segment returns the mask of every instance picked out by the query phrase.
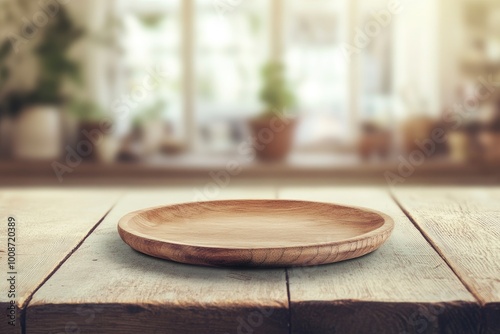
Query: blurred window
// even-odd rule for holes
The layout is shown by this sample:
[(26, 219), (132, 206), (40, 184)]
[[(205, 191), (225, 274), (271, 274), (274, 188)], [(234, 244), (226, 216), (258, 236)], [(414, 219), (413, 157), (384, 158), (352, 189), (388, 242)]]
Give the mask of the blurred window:
[(333, 141), (347, 138), (350, 130), (348, 124), (349, 120), (348, 97), (348, 63), (341, 51), (342, 42), (347, 39), (348, 20), (347, 1), (341, 0), (336, 1), (324, 0), (285, 0), (285, 15), (284, 36), (285, 42), (284, 59), (292, 88), (296, 95), (297, 107), (301, 114), (303, 121), (298, 133), (298, 144), (308, 146), (327, 141)]
[[(278, 52), (286, 67), (288, 80), (296, 98), (296, 109), (302, 119), (296, 138), (299, 147), (332, 147), (338, 144), (350, 146), (360, 121), (381, 121), (389, 125), (397, 108), (398, 114), (405, 114), (399, 100), (398, 108), (393, 107), (399, 95), (413, 95), (414, 100), (424, 101), (421, 105), (436, 109), (437, 102), (437, 79), (431, 76), (429, 80), (422, 79), (416, 75), (424, 70), (431, 71), (437, 59), (425, 55), (436, 53), (436, 48), (421, 50), (417, 62), (407, 61), (419, 46), (404, 36), (422, 32), (422, 44), (434, 40), (433, 25), (420, 28), (420, 16), (413, 15), (414, 10), (436, 16), (436, 6), (432, 0), (422, 0), (418, 5), (401, 2), (403, 13), (389, 17), (391, 21), (384, 25), (377, 21), (376, 14), (389, 9), (390, 0), (244, 0), (122, 1), (125, 5), (124, 18), (126, 33), (123, 38), (126, 46), (127, 92), (145, 78), (145, 69), (159, 65), (168, 69), (168, 76), (159, 90), (147, 97), (146, 106), (163, 99), (164, 116), (172, 122), (179, 133), (186, 129), (194, 148), (213, 151), (235, 150), (239, 141), (248, 134), (245, 120), (259, 113), (263, 109), (259, 97), (262, 65)], [(369, 40), (366, 46), (358, 48), (359, 54), (347, 59), (345, 46), (355, 44), (356, 34), (374, 20), (381, 26), (380, 33)], [(187, 73), (193, 77), (183, 77)]]
[(237, 1), (215, 0), (195, 0), (195, 7), (195, 89), (195, 113), (194, 117), (198, 138), (197, 144), (204, 149), (224, 150), (233, 147), (242, 136), (244, 119), (258, 113), (261, 109), (259, 100), (260, 78), (261, 66), (268, 60), (269, 30), (269, 0)]
[[(125, 54), (124, 58), (126, 75), (126, 87), (121, 87), (124, 92), (134, 92), (140, 86), (143, 93), (138, 104), (133, 106), (134, 118), (144, 120), (158, 118), (168, 120), (171, 125), (173, 133), (176, 137), (182, 137), (184, 128), (183, 120), (182, 91), (182, 61), (181, 52), (182, 48), (181, 1), (168, 1), (148, 0), (138, 2), (124, 1), (124, 16), (123, 20), (125, 35), (123, 42)], [(143, 87), (148, 79), (148, 87)]]

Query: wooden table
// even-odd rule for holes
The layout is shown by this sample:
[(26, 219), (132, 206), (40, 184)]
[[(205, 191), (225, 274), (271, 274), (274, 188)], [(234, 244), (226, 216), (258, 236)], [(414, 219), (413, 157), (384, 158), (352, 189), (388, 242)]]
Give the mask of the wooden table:
[[(409, 188), (305, 186), (232, 186), (219, 188), (202, 184), (198, 187), (142, 188), (127, 189), (119, 188), (0, 188), (1, 250), (0, 304), (3, 311), (9, 306), (7, 274), (7, 217), (16, 218), (16, 290), (17, 322), (15, 327), (7, 325), (5, 316), (0, 324), (0, 333), (338, 333), (500, 333), (500, 187), (443, 187)], [(283, 268), (262, 270), (205, 268), (174, 263), (149, 257), (132, 250), (119, 238), (116, 227), (118, 219), (129, 211), (157, 205), (200, 200), (203, 193), (212, 199), (271, 198), (312, 200), (362, 206), (385, 212), (393, 217), (396, 225), (393, 235), (379, 250), (362, 258), (330, 265), (304, 268)]]

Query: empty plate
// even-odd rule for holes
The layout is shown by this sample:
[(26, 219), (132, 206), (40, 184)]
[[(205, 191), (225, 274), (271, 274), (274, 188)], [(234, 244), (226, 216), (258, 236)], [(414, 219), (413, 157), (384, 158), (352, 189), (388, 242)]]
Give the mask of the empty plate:
[(394, 227), (393, 220), (385, 214), (362, 208), (315, 202), (288, 200), (226, 200), (224, 201), (196, 202), (145, 209), (127, 214), (119, 221), (118, 230), (121, 237), (127, 244), (138, 251), (157, 257), (184, 263), (213, 266), (309, 266), (336, 262), (358, 257), (374, 251), (388, 238)]

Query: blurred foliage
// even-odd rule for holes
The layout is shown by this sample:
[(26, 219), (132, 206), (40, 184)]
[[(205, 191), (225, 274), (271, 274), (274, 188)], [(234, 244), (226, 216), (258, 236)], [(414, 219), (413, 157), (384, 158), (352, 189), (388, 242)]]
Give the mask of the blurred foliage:
[(151, 14), (147, 15), (140, 15), (139, 18), (141, 23), (146, 27), (150, 29), (153, 29), (159, 26), (161, 22), (165, 19), (165, 15), (163, 14)]
[(285, 109), (293, 107), (295, 103), (295, 97), (290, 89), (288, 88), (285, 77), (284, 65), (280, 62), (276, 61), (272, 61), (265, 64), (261, 72), (263, 83), (260, 93), (260, 97), (266, 106), (265, 115), (271, 115), (282, 114)]
[(69, 103), (68, 108), (68, 112), (72, 115), (78, 120), (82, 123), (91, 123), (98, 122), (108, 116), (104, 109), (95, 103), (89, 100), (74, 100)]
[(134, 119), (133, 122), (134, 126), (138, 126), (148, 121), (153, 120), (160, 120), (167, 106), (167, 102), (162, 99), (158, 99), (153, 103), (146, 107), (142, 109)]
[(63, 101), (63, 97), (61, 94), (61, 88), (66, 78), (78, 84), (82, 84), (80, 66), (77, 62), (70, 60), (67, 56), (67, 52), (70, 48), (84, 33), (83, 29), (76, 27), (62, 5), (59, 12), (53, 19), (43, 30), (43, 39), (34, 51), (39, 57), (41, 73), (36, 89), (33, 93), (33, 98), (32, 103), (59, 103)]
[[(2, 98), (0, 109), (0, 113), (15, 116), (26, 106), (38, 104), (59, 104), (65, 101), (62, 90), (66, 79), (79, 84), (83, 83), (80, 71), (80, 65), (68, 57), (68, 51), (84, 34), (83, 30), (74, 24), (64, 6), (60, 6), (56, 16), (50, 17), (46, 25), (37, 28), (37, 40), (26, 41), (22, 32), (17, 34), (7, 33), (0, 46), (0, 90)], [(36, 77), (35, 87), (25, 91), (20, 87), (4, 89), (10, 77), (15, 78), (24, 74), (25, 69), (22, 62), (12, 62), (12, 57), (20, 57), (16, 52), (31, 53), (36, 56), (35, 60), (40, 71)], [(4, 19), (3, 23), (8, 29), (9, 25), (15, 27), (23, 27), (18, 24), (19, 18), (28, 14), (32, 11), (28, 1), (19, 0), (12, 4), (4, 14)], [(24, 44), (23, 49), (14, 52), (13, 36)]]
[(120, 41), (122, 39), (118, 38), (126, 34), (123, 18), (115, 14), (117, 13), (109, 12), (105, 20), (103, 27), (97, 32), (91, 33), (87, 33), (87, 38), (96, 45), (103, 47), (109, 51), (114, 52), (118, 56), (123, 55), (125, 51), (123, 46)]

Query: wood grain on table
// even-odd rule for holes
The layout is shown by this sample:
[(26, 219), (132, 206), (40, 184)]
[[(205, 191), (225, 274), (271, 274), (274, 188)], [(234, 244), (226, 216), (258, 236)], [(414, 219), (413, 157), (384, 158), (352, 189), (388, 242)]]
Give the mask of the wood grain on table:
[(392, 237), (375, 252), (356, 260), (313, 268), (299, 268), (289, 269), (290, 300), (292, 316), (292, 333), (476, 333), (479, 328), (479, 310), (475, 300), (443, 260), (426, 241), (391, 198), (388, 191), (377, 188), (348, 188), (317, 187), (313, 188), (280, 188), (279, 197), (285, 199), (305, 199), (343, 204), (356, 205), (379, 210), (391, 216), (395, 222), (395, 227)]
[[(264, 333), (288, 333), (288, 304), (285, 269), (259, 270), (245, 270), (199, 267), (170, 262), (148, 256), (133, 250), (121, 240), (117, 232), (117, 222), (124, 215), (132, 210), (158, 205), (193, 201), (195, 194), (192, 189), (184, 188), (165, 191), (135, 191), (123, 198), (94, 232), (73, 255), (34, 296), (27, 310), (27, 333), (61, 332), (68, 326), (81, 332), (98, 333), (233, 333), (255, 330)], [(224, 190), (209, 199), (270, 198), (275, 197), (275, 190), (271, 187)]]
[(420, 188), (398, 189), (393, 190), (394, 195), (408, 214), (422, 231), (429, 241), (453, 269), (467, 287), (483, 306), (483, 333), (500, 333), (500, 188), (456, 188), (438, 188), (424, 189)]
[[(198, 187), (142, 188), (128, 189), (117, 202), (118, 191), (95, 188), (64, 190), (28, 189), (0, 190), (0, 210), (3, 220), (10, 215), (17, 216), (19, 227), (19, 279), (21, 296), (17, 303), (25, 312), (24, 333), (346, 333), (499, 333), (499, 258), (500, 188), (409, 188), (390, 190), (376, 187), (273, 187), (256, 185), (206, 189)], [(395, 229), (390, 239), (375, 252), (358, 259), (317, 267), (286, 269), (229, 269), (198, 267), (156, 259), (134, 251), (119, 238), (116, 223), (127, 212), (147, 207), (206, 199), (269, 199), (278, 197), (362, 206), (384, 212), (395, 220)], [(208, 197), (200, 196), (200, 192), (210, 193)]]
[(3, 314), (10, 300), (6, 292), (8, 282), (5, 276), (7, 265), (7, 223), (8, 217), (14, 217), (16, 221), (16, 269), (17, 275), (16, 285), (17, 319), (18, 323), (15, 327), (9, 326), (3, 316), (0, 325), (0, 333), (21, 333), (22, 310), (31, 297), (33, 293), (57, 268), (65, 259), (91, 231), (117, 201), (120, 192), (112, 190), (87, 190), (83, 189), (63, 190), (41, 188), (39, 189), (0, 189), (0, 218), (2, 223), (0, 238), (0, 257), (3, 273), (0, 282), (0, 306)]

